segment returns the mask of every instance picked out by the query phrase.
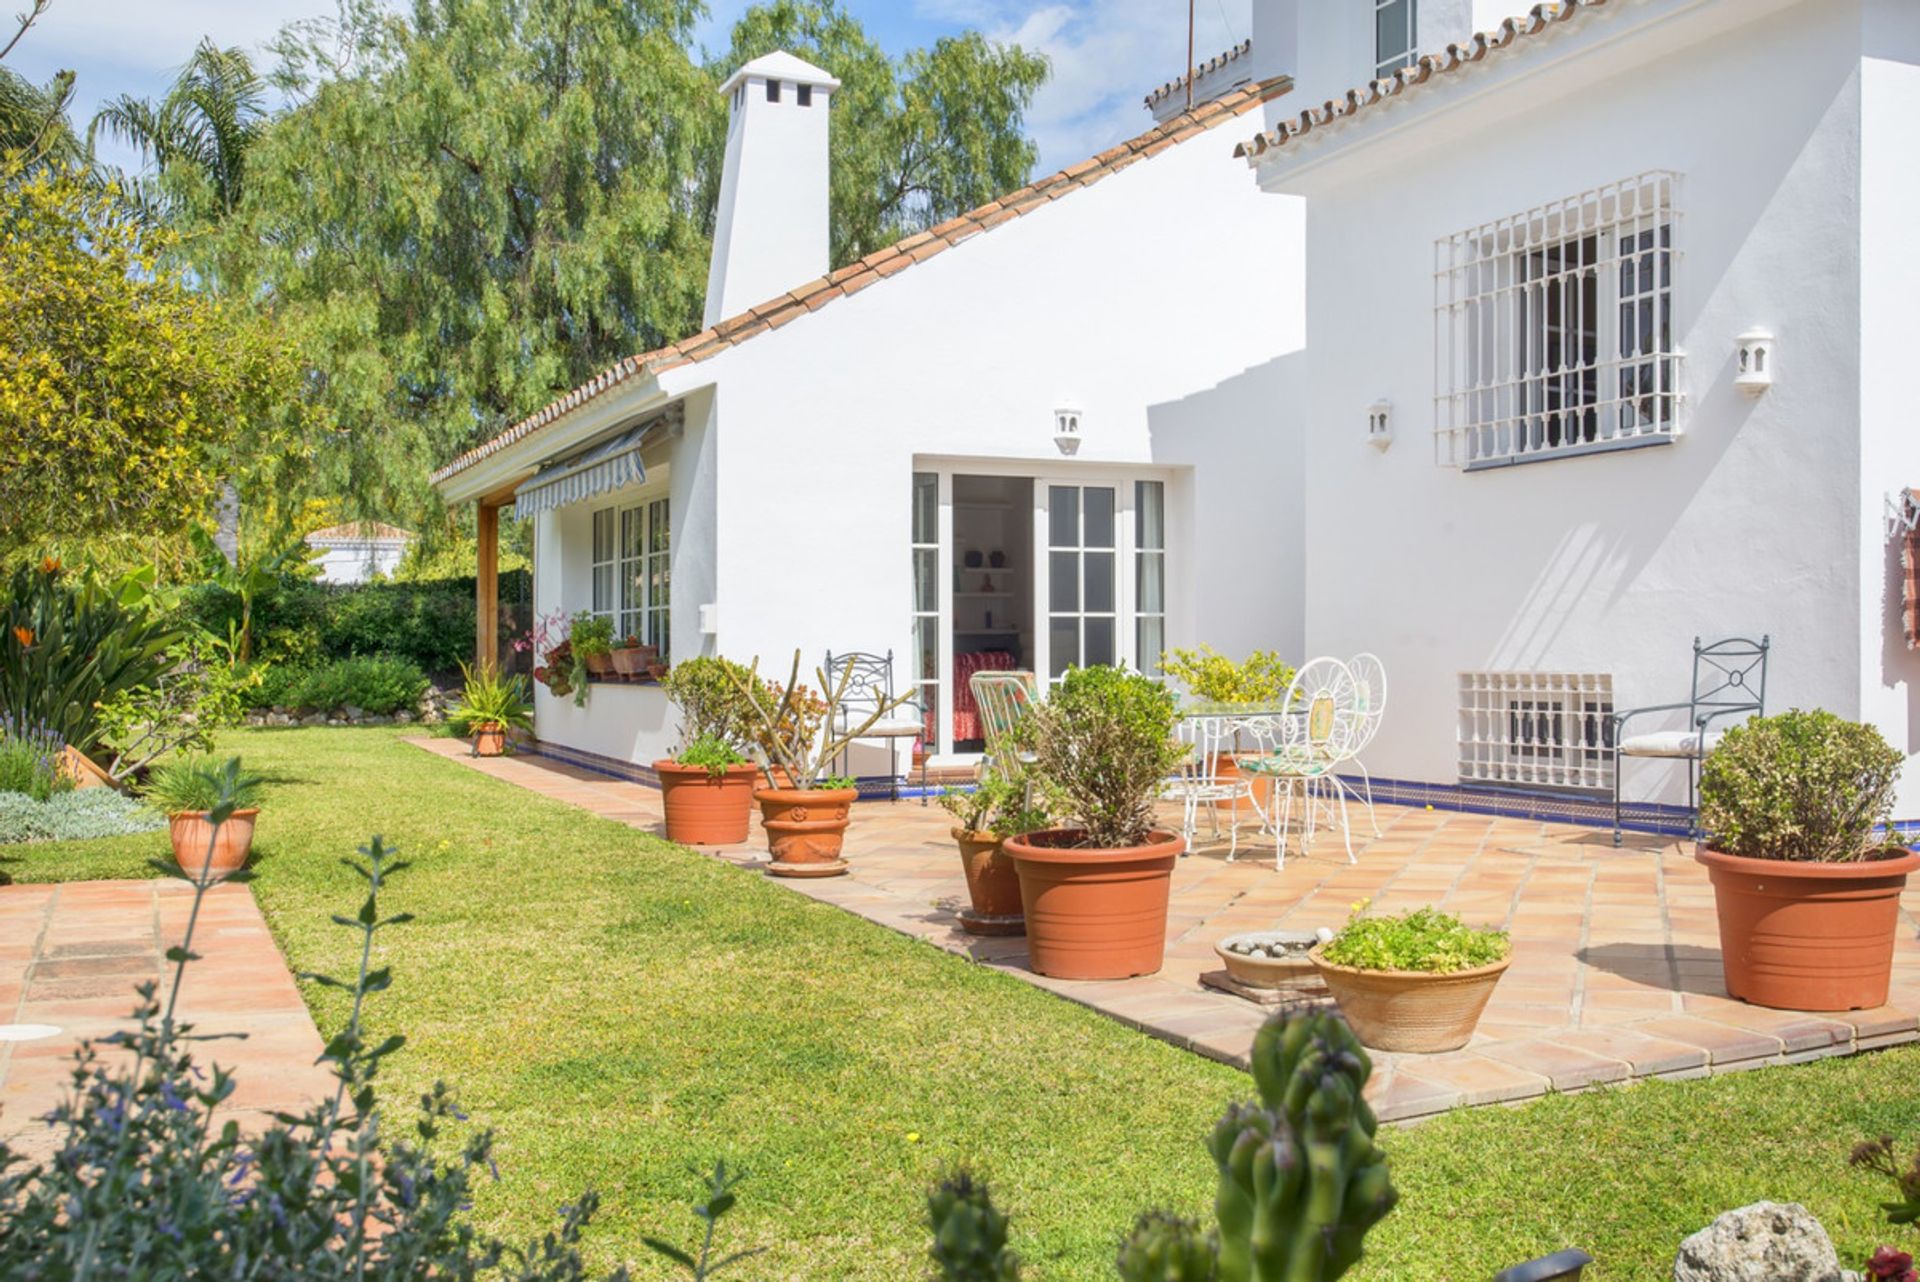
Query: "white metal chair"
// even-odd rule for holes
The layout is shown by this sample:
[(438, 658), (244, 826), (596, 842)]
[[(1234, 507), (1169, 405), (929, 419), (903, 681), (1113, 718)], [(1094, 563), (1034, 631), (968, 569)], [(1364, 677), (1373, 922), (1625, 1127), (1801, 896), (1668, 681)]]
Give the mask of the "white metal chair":
[(1033, 754), (1018, 747), (1018, 729), (1039, 699), (1037, 681), (1033, 672), (1016, 670), (981, 670), (971, 675), (968, 684), (979, 714), (985, 749), (982, 768), (997, 772), (1004, 780), (1017, 778), (1022, 767), (1033, 764)]
[(1253, 797), (1251, 781), (1243, 777), (1221, 778), (1219, 766), (1222, 753), (1230, 750), (1234, 735), (1221, 718), (1201, 716), (1182, 719), (1175, 732), (1189, 748), (1177, 774), (1167, 781), (1160, 794), (1163, 799), (1182, 803), (1182, 834), (1190, 848), (1197, 831), (1198, 812), (1203, 805), (1208, 809), (1213, 834), (1216, 840), (1220, 832), (1219, 807), (1224, 804), (1229, 809), (1230, 863), (1237, 853), (1240, 800)]
[(1240, 771), (1270, 777), (1276, 785), (1270, 803), (1279, 810), (1278, 816), (1263, 816), (1273, 823), (1277, 836), (1275, 869), (1283, 869), (1294, 796), (1298, 791), (1305, 816), (1304, 846), (1313, 839), (1316, 817), (1314, 802), (1330, 779), (1334, 784), (1328, 802), (1341, 827), (1349, 862), (1355, 862), (1345, 793), (1332, 773), (1339, 764), (1351, 758), (1360, 734), (1362, 718), (1356, 681), (1346, 663), (1331, 657), (1319, 657), (1301, 666), (1287, 694), (1282, 722), (1283, 739), (1274, 753), (1239, 759)]
[[(895, 707), (892, 651), (881, 654), (862, 652), (827, 652), (824, 674), (828, 682), (837, 685), (845, 678), (845, 686), (837, 714), (840, 724), (832, 728), (842, 734), (860, 726), (876, 709)], [(924, 734), (924, 722), (916, 704), (909, 702), (867, 727), (861, 738), (883, 740), (888, 745), (890, 798), (899, 800), (899, 783), (897, 745), (902, 740), (917, 740)], [(843, 755), (842, 770), (850, 765), (851, 743)], [(923, 764), (921, 786), (925, 793), (925, 768)]]
[(1370, 775), (1361, 757), (1378, 733), (1383, 718), (1387, 700), (1387, 679), (1383, 663), (1371, 652), (1361, 652), (1346, 662), (1353, 676), (1361, 720), (1357, 739), (1352, 749), (1351, 763), (1360, 773), (1363, 792), (1355, 793), (1345, 780), (1339, 780), (1340, 785), (1365, 805), (1374, 836), (1382, 835), (1374, 809)]

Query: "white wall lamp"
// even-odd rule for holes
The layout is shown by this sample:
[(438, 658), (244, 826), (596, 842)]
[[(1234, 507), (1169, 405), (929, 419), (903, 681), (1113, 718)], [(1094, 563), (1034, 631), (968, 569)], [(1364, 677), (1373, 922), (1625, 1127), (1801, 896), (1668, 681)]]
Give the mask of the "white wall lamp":
[(1744, 331), (1737, 339), (1737, 358), (1735, 386), (1751, 395), (1758, 395), (1766, 391), (1773, 383), (1775, 369), (1776, 345), (1774, 336), (1768, 329), (1757, 328)]
[(1076, 454), (1080, 446), (1083, 412), (1080, 408), (1069, 406), (1054, 409), (1054, 427), (1053, 440), (1062, 455), (1071, 457)]
[(1370, 405), (1367, 412), (1367, 439), (1377, 450), (1384, 451), (1390, 447), (1393, 439), (1391, 402), (1383, 398)]

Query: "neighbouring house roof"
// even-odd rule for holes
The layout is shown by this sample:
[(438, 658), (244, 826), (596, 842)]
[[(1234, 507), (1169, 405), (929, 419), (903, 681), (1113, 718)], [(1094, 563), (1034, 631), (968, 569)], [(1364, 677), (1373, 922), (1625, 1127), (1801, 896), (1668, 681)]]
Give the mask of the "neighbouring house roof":
[(622, 384), (710, 358), (899, 273), (1014, 218), (1022, 216), (1252, 110), (1291, 87), (1290, 78), (1278, 77), (1260, 83), (1242, 86), (1158, 124), (1134, 138), (869, 255), (674, 343), (621, 361), (431, 474), (430, 481), (437, 485), (522, 440)]
[(410, 531), (378, 521), (362, 521), (336, 525), (311, 532), (305, 536), (305, 542), (311, 545), (384, 541), (409, 541), (415, 536)]
[[(1249, 54), (1253, 43), (1250, 38), (1192, 68), (1193, 81), (1197, 86), (1201, 81)], [(1153, 90), (1144, 96), (1144, 103), (1149, 111), (1171, 96), (1183, 92), (1187, 83), (1187, 78), (1184, 74)]]
[(1528, 40), (1607, 4), (1610, 0), (1560, 0), (1536, 5), (1523, 17), (1505, 19), (1491, 31), (1477, 33), (1464, 42), (1449, 44), (1444, 53), (1421, 56), (1415, 64), (1346, 92), (1344, 96), (1310, 108), (1237, 146), (1234, 153), (1254, 165), (1266, 153), (1308, 133), (1337, 126), (1369, 107), (1387, 101), (1396, 101), (1436, 77), (1454, 73), (1497, 54), (1527, 47)]

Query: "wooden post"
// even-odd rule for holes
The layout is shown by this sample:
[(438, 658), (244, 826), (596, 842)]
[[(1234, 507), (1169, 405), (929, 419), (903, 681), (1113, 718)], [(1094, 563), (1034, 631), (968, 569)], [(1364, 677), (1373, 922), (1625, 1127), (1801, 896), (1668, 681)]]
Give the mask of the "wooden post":
[(476, 574), (476, 633), (475, 670), (498, 666), (499, 534), (499, 507), (485, 502), (476, 505), (476, 531), (478, 548)]

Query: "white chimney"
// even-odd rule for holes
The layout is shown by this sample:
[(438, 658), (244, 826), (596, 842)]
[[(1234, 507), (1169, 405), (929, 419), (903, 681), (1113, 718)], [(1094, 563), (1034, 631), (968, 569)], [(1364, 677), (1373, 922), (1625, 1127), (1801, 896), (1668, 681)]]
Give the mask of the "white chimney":
[(829, 270), (829, 105), (840, 81), (787, 52), (775, 52), (747, 62), (720, 87), (729, 102), (730, 121), (707, 287), (704, 323), (708, 326), (765, 302)]

